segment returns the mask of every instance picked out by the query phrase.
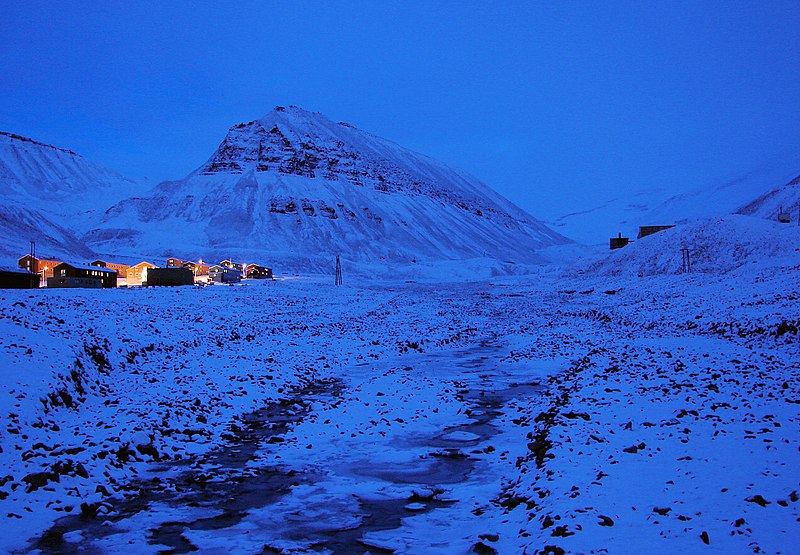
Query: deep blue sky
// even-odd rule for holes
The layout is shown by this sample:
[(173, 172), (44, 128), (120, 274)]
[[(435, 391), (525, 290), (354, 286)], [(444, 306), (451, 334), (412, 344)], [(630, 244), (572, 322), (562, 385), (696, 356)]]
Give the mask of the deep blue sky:
[(258, 118), (277, 105), (294, 104), (349, 123), (469, 171), (537, 216), (588, 206), (623, 192), (664, 186), (682, 191), (800, 156), (800, 1), (540, 2), (242, 2), (46, 2), (6, 0), (0, 18), (0, 128), (71, 149), (129, 176), (145, 176), (154, 181), (183, 177), (207, 159), (233, 124)]

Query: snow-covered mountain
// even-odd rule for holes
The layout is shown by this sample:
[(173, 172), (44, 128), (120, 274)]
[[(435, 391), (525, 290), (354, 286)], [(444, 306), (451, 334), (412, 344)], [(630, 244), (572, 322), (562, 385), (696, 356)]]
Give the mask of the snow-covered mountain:
[(754, 216), (766, 219), (777, 220), (779, 212), (784, 212), (789, 215), (790, 223), (798, 224), (800, 216), (800, 175), (789, 182), (782, 186), (766, 193), (739, 209), (737, 213)]
[(100, 166), (71, 151), (5, 132), (0, 132), (0, 244), (0, 256), (8, 260), (28, 252), (29, 240), (36, 240), (39, 253), (48, 256), (87, 258), (93, 254), (79, 236), (93, 226), (104, 209), (135, 192), (141, 184)]
[(86, 236), (89, 244), (99, 252), (125, 254), (136, 252), (149, 256), (257, 257), (294, 269), (328, 268), (336, 255), (364, 264), (406, 263), (483, 258), (520, 263), (536, 261), (536, 249), (569, 242), (473, 177), (383, 139), (296, 107), (279, 107), (260, 119), (232, 127), (214, 154), (202, 166), (182, 180), (161, 183), (144, 196), (123, 201), (107, 211), (100, 225)]

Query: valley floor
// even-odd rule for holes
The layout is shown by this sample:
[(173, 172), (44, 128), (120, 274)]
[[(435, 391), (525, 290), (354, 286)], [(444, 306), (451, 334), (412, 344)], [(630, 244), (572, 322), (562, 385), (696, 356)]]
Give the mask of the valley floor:
[(104, 290), (0, 291), (0, 515), (5, 525), (0, 552), (80, 552), (327, 553), (792, 553), (800, 536), (800, 351), (799, 267), (753, 267), (723, 275), (697, 274), (643, 278), (565, 278), (550, 274), (459, 284), (380, 283), (340, 286), (309, 279), (202, 288)]

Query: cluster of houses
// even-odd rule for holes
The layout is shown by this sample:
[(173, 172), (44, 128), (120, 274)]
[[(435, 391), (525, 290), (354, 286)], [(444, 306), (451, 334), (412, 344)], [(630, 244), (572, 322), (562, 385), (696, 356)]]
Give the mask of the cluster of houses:
[(235, 283), (245, 279), (273, 279), (272, 268), (254, 264), (239, 264), (227, 259), (215, 265), (209, 265), (200, 260), (196, 262), (169, 258), (163, 268), (146, 261), (131, 266), (102, 260), (96, 260), (87, 264), (78, 264), (48, 259), (41, 259), (31, 253), (19, 259), (17, 268), (0, 267), (0, 288), (37, 288), (43, 285), (49, 288), (111, 288), (121, 286), (172, 286), (219, 283)]

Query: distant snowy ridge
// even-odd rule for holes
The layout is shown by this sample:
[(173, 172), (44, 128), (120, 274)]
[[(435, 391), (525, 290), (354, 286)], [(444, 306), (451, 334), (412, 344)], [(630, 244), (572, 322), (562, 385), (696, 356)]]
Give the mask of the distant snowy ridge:
[(69, 150), (43, 143), (8, 132), (0, 132), (0, 256), (8, 262), (27, 253), (30, 241), (36, 241), (38, 250), (42, 255), (63, 258), (91, 258), (93, 253), (79, 236), (97, 221), (101, 210), (138, 190), (141, 184), (98, 165)]
[(718, 184), (707, 184), (677, 195), (666, 189), (660, 188), (622, 195), (596, 206), (584, 208), (548, 221), (554, 229), (580, 242), (588, 244), (607, 244), (608, 238), (620, 233), (624, 236), (636, 237), (638, 226), (682, 224), (698, 218), (721, 216), (736, 213), (748, 214), (773, 220), (777, 218), (777, 206), (773, 214), (749, 212), (743, 209), (761, 195), (767, 194), (779, 183), (783, 183), (800, 173), (800, 162), (794, 159), (776, 161), (774, 167), (763, 168)]
[(788, 183), (761, 196), (739, 209), (738, 213), (767, 219), (776, 220), (781, 212), (788, 214), (790, 223), (798, 224), (798, 218), (800, 218), (800, 175)]
[(360, 264), (401, 264), (481, 258), (512, 263), (528, 263), (538, 261), (537, 249), (570, 242), (471, 176), (381, 138), (296, 107), (277, 108), (259, 120), (233, 126), (210, 159), (184, 179), (161, 183), (142, 197), (125, 200), (107, 211), (100, 225), (85, 236), (90, 246), (100, 252), (127, 254), (134, 251), (151, 256), (256, 257), (299, 270), (326, 269), (335, 255)]
[(11, 198), (24, 202), (37, 203), (35, 208), (47, 210), (52, 213), (70, 216), (105, 207), (135, 193), (140, 183), (94, 163), (70, 150), (60, 148), (6, 132), (0, 132), (0, 186), (3, 190), (3, 199)]

